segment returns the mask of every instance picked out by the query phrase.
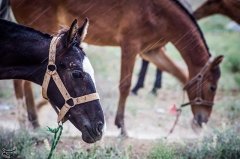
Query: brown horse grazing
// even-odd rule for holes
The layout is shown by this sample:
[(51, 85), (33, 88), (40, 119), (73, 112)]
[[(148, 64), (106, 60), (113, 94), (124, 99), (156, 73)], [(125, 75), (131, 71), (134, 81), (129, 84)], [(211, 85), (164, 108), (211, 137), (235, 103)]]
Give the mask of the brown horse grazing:
[[(226, 16), (230, 18), (240, 24), (240, 1), (234, 0), (209, 0), (204, 3), (197, 9), (193, 13), (194, 17), (198, 20), (214, 14), (221, 14)], [(141, 69), (138, 80), (133, 90), (131, 91), (135, 94), (137, 94), (138, 90), (143, 87), (147, 68), (148, 66), (148, 61), (144, 61), (142, 64)], [(156, 78), (153, 89), (152, 90), (153, 93), (156, 94), (156, 90), (161, 87), (161, 79), (162, 75), (160, 70), (158, 69), (157, 68)], [(191, 7), (187, 1), (183, 0), (179, 0), (186, 8), (187, 9), (192, 13), (191, 8)]]
[(62, 31), (53, 37), (47, 34), (7, 21), (0, 19), (0, 52), (1, 56), (0, 63), (0, 79), (21, 79), (30, 81), (42, 86), (43, 90), (43, 96), (48, 99), (56, 111), (60, 111), (58, 121), (63, 121), (63, 118), (68, 119), (75, 127), (81, 131), (83, 140), (89, 144), (101, 139), (104, 122), (103, 112), (96, 91), (93, 70), (89, 61), (80, 45), (86, 34), (88, 23), (88, 19), (79, 29), (76, 19), (72, 24), (69, 30)]
[[(186, 89), (191, 102), (191, 106), (197, 125), (201, 126), (201, 124), (208, 121), (211, 113), (218, 80), (220, 76), (220, 72), (219, 65), (224, 57), (220, 56), (211, 61), (209, 60), (211, 56), (201, 31), (193, 17), (186, 11), (178, 1), (172, 0), (155, 0), (151, 1), (145, 0), (138, 1), (134, 0), (124, 1), (110, 0), (88, 1), (77, 1), (75, 0), (61, 1), (54, 0), (50, 1), (45, 0), (37, 1), (22, 1), (12, 0), (12, 8), (17, 20), (21, 23), (46, 31), (54, 32), (60, 25), (69, 24), (72, 17), (77, 17), (82, 18), (86, 16), (89, 17), (92, 24), (89, 29), (92, 34), (87, 37), (85, 41), (90, 44), (101, 45), (120, 46), (122, 51), (121, 62), (121, 73), (119, 89), (120, 89), (120, 96), (115, 123), (121, 130), (121, 134), (126, 134), (124, 119), (125, 104), (129, 92), (136, 55), (140, 54), (143, 58), (152, 62), (159, 68), (167, 71), (175, 75), (179, 74), (179, 79), (185, 83), (187, 77), (178, 69), (170, 70), (169, 64), (174, 65), (170, 59), (159, 48), (163, 47), (168, 42), (172, 42), (180, 52), (188, 67), (190, 80), (190, 84)], [(198, 73), (201, 73), (201, 79), (196, 82), (195, 80)]]
[[(149, 63), (147, 60), (142, 59), (142, 63), (141, 68), (138, 75), (138, 79), (135, 85), (131, 91), (134, 95), (137, 95), (140, 88), (143, 88), (144, 86), (145, 77), (146, 75)], [(154, 85), (151, 91), (151, 92), (153, 95), (157, 95), (157, 90), (161, 88), (162, 84), (162, 70), (161, 70), (157, 68), (156, 70), (155, 79)], [(177, 0), (191, 13), (193, 13), (192, 7), (188, 0)], [(167, 54), (167, 52), (163, 50), (163, 54)]]
[(204, 4), (199, 7), (194, 13), (194, 16), (198, 19), (199, 19), (215, 14), (221, 14), (226, 16), (230, 18), (240, 24), (240, 1), (238, 0), (207, 0)]

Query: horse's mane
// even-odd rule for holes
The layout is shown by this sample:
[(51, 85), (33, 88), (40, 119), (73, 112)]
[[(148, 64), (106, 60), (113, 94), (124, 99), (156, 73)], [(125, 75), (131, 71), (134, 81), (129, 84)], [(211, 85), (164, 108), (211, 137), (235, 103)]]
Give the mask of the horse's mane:
[(61, 29), (59, 30), (58, 31), (56, 34), (53, 34), (57, 36), (58, 35), (62, 35), (68, 32), (69, 28), (70, 27), (65, 26), (61, 26)]
[(184, 11), (184, 12), (190, 19), (196, 27), (198, 29), (198, 33), (199, 32), (202, 39), (206, 48), (208, 51), (209, 53), (209, 48), (204, 37), (203, 33), (198, 24), (196, 20), (190, 12), (177, 0), (172, 0), (180, 9)]

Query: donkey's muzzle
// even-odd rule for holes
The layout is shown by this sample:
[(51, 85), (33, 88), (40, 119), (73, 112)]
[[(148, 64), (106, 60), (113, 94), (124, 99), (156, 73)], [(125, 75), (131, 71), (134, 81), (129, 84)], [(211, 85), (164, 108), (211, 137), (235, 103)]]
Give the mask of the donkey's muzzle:
[(82, 138), (85, 142), (89, 143), (93, 143), (101, 139), (103, 134), (104, 123), (101, 121), (96, 122), (95, 124), (85, 123), (84, 125), (84, 129), (82, 131)]

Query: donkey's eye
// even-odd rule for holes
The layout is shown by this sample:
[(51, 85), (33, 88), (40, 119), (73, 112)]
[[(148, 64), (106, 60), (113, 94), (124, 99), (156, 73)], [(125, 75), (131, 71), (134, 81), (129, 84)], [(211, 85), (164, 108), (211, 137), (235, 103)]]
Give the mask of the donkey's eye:
[(60, 68), (65, 69), (66, 69), (66, 65), (65, 64), (61, 62), (59, 65)]
[(84, 77), (84, 73), (83, 72), (78, 70), (74, 70), (72, 73), (73, 78), (83, 78)]
[(216, 91), (217, 87), (215, 85), (211, 85), (210, 88), (211, 91), (214, 92)]

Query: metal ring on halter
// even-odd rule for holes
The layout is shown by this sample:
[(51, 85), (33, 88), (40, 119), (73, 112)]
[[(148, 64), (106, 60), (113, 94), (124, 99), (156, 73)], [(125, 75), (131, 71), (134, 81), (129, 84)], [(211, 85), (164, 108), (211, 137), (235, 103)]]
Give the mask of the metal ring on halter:
[(203, 76), (202, 74), (198, 74), (197, 76), (197, 80), (202, 80)]
[[(47, 66), (47, 70), (48, 74), (52, 75), (56, 73), (57, 71), (57, 66), (54, 64), (50, 64)], [(53, 69), (51, 70), (50, 66), (51, 68), (53, 65)]]
[(201, 105), (203, 101), (204, 100), (200, 97), (196, 97), (194, 101), (195, 104), (197, 105)]
[(74, 99), (72, 98), (68, 98), (70, 99), (66, 100), (66, 104), (68, 104), (68, 106), (72, 108), (73, 107), (75, 106)]

